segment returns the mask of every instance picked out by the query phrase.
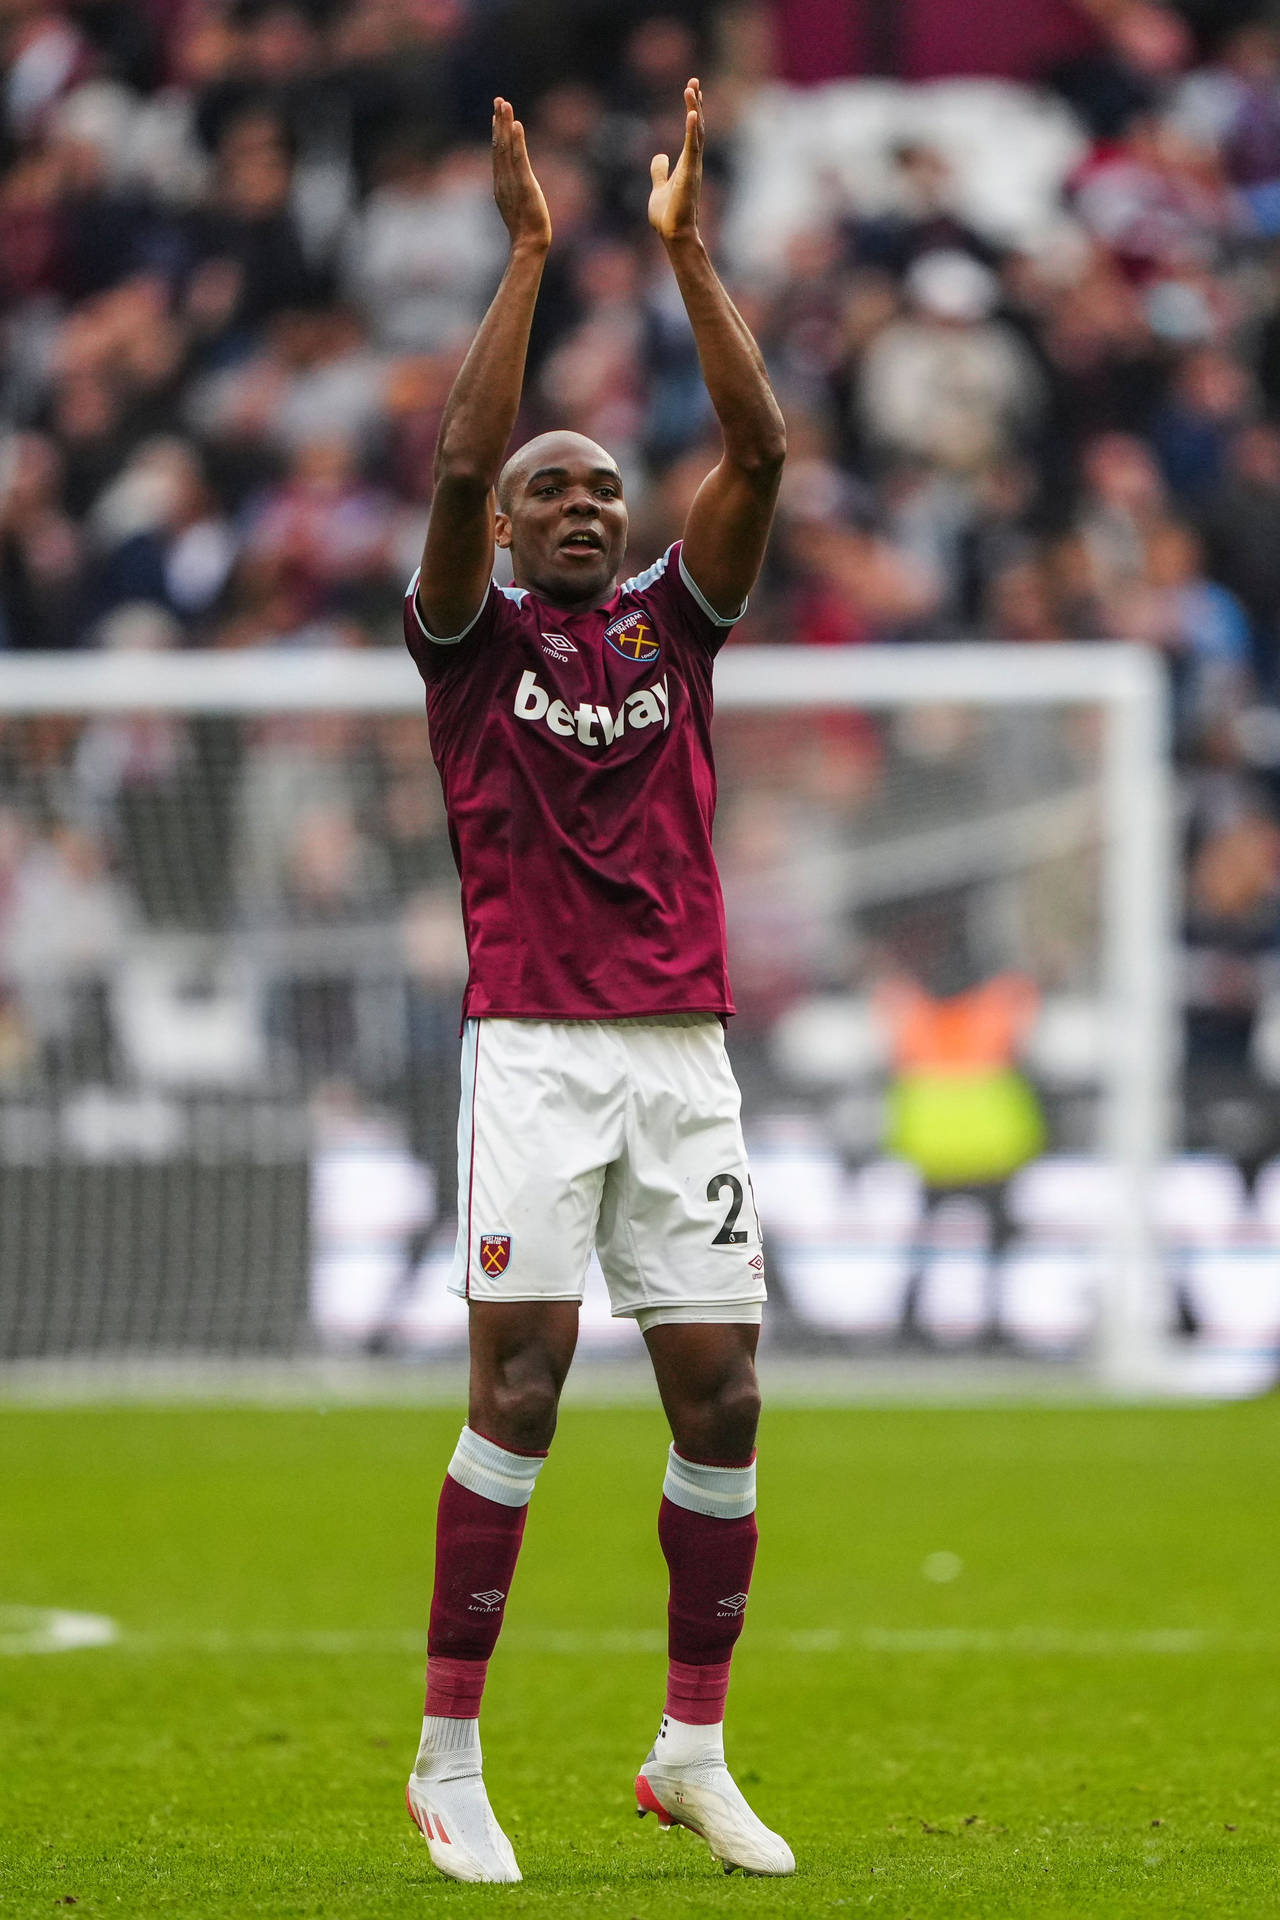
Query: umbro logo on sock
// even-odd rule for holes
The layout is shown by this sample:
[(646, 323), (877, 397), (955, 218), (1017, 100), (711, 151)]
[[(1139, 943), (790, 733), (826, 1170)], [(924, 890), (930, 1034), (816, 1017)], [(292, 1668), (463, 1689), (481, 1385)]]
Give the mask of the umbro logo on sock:
[(721, 1599), (718, 1604), (718, 1616), (739, 1616), (744, 1610), (748, 1600), (748, 1595), (744, 1592), (739, 1592)]
[[(505, 1593), (499, 1590), (493, 1589), (472, 1594), (468, 1611), (491, 1613), (500, 1608), (506, 1597)], [(741, 1597), (745, 1605), (745, 1596)]]

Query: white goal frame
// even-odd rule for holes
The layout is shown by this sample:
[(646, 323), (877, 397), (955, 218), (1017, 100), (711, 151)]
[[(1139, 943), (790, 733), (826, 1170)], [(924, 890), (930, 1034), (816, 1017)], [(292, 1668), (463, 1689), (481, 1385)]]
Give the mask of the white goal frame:
[[(1112, 1391), (1144, 1393), (1173, 1387), (1177, 1375), (1153, 1222), (1153, 1179), (1167, 1146), (1176, 1042), (1173, 972), (1177, 875), (1166, 675), (1156, 655), (1137, 645), (963, 643), (826, 649), (729, 647), (716, 666), (716, 700), (719, 711), (817, 709), (882, 710), (916, 703), (998, 707), (1093, 706), (1105, 713), (1102, 786), (1104, 1004), (1112, 1022), (1104, 1038), (1112, 1059), (1104, 1127), (1105, 1152), (1122, 1177), (1115, 1279), (1101, 1301), (1093, 1359), (1101, 1383)], [(393, 648), (375, 651), (285, 649), (221, 653), (0, 656), (0, 718), (133, 712), (235, 715), (330, 711), (389, 715), (423, 710), (422, 685), (405, 653)]]

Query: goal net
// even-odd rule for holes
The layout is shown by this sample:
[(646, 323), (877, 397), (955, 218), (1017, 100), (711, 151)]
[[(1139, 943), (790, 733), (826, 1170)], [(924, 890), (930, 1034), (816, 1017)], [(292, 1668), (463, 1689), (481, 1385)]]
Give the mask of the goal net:
[[(0, 1360), (76, 1355), (443, 1354), (462, 1345), (465, 1309), (444, 1288), (454, 1236), (457, 1013), (465, 966), (454, 873), (416, 674), (399, 653), (0, 659)], [(825, 1358), (904, 1349), (1069, 1358), (1133, 1384), (1165, 1365), (1180, 1304), (1198, 1287), (1214, 1322), (1212, 1261), (1240, 1224), (1226, 1164), (1171, 1168), (1171, 855), (1162, 679), (1138, 649), (971, 647), (727, 650), (718, 667), (719, 844), (739, 1013), (730, 1034), (770, 1257), (773, 1342)], [(593, 1271), (583, 1318), (583, 1345), (601, 1353), (637, 1351)], [(1218, 1332), (1240, 1349), (1274, 1310), (1260, 1279), (1252, 1312)]]

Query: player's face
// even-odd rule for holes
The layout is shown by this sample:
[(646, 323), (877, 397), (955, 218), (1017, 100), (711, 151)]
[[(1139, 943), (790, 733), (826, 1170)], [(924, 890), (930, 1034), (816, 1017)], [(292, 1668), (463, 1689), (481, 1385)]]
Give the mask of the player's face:
[(509, 511), (497, 516), (498, 544), (511, 547), (515, 583), (527, 586), (554, 605), (567, 609), (595, 607), (611, 595), (621, 567), (627, 542), (628, 516), (617, 467), (602, 462), (600, 449), (579, 450), (566, 446), (550, 450), (518, 475), (509, 500)]

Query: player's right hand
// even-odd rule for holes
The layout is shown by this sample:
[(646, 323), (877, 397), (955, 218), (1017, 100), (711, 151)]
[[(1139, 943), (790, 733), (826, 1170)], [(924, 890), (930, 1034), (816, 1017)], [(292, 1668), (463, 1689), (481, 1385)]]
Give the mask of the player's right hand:
[(493, 129), (493, 161), (494, 197), (514, 247), (518, 245), (549, 247), (551, 239), (551, 224), (546, 202), (529, 160), (523, 126), (514, 116), (513, 108), (507, 100), (498, 96), (494, 102)]

